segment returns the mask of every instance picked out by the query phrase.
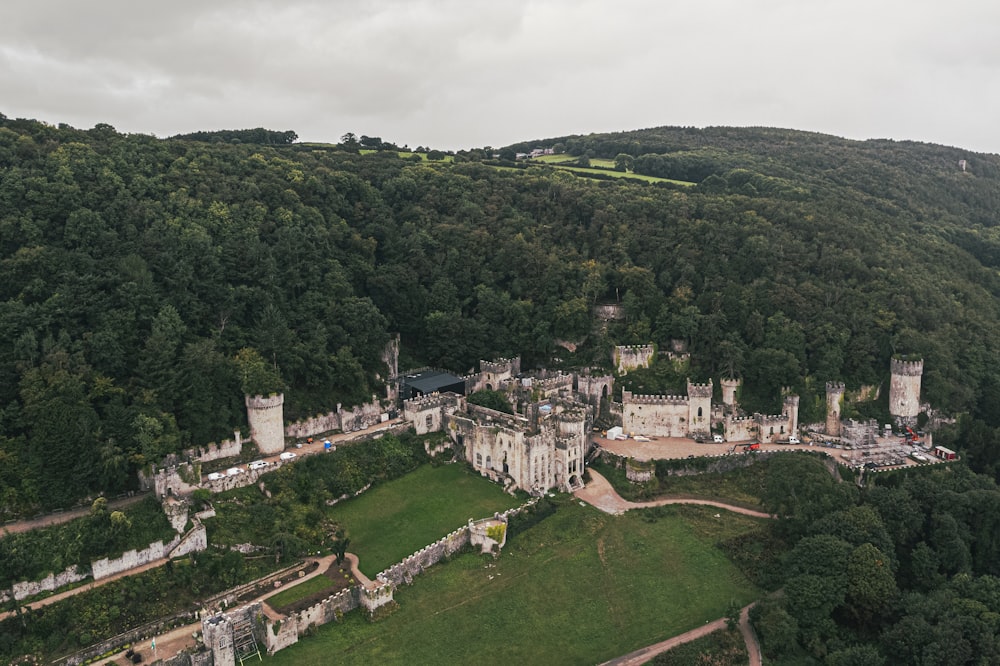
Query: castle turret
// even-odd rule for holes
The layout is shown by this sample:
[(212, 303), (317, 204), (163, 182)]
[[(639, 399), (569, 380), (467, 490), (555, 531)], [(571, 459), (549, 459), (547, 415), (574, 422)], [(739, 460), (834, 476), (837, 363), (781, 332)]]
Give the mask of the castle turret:
[(260, 395), (252, 396), (245, 396), (245, 401), (252, 438), (262, 454), (269, 455), (281, 452), (284, 448), (283, 403), (284, 398), (283, 393), (266, 397)]
[(789, 435), (796, 435), (798, 431), (798, 419), (799, 395), (785, 395), (783, 402), (782, 414), (788, 419), (788, 427)]
[(706, 435), (710, 433), (711, 419), (711, 401), (713, 390), (712, 380), (710, 379), (707, 384), (693, 384), (688, 379), (687, 390), (688, 396), (689, 414), (688, 418), (690, 435)]
[(891, 375), (889, 401), (889, 411), (899, 424), (914, 425), (920, 410), (920, 396), (923, 360), (911, 361), (898, 360), (894, 358), (890, 360)]
[(722, 378), (720, 382), (722, 389), (722, 401), (725, 406), (732, 409), (736, 407), (736, 393), (741, 384), (741, 380), (733, 378)]
[(844, 383), (828, 382), (826, 386), (827, 413), (826, 420), (826, 433), (831, 436), (835, 436), (839, 437), (841, 433), (841, 404), (845, 389)]

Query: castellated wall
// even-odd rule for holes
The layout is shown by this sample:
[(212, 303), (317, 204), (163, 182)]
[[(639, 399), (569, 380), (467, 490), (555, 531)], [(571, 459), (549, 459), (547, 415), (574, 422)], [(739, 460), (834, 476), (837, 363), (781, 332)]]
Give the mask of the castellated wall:
[(622, 408), (623, 429), (626, 433), (667, 437), (687, 437), (689, 432), (689, 399), (685, 396), (657, 396), (635, 395), (628, 391), (623, 391)]
[(359, 431), (389, 420), (389, 415), (386, 411), (381, 401), (372, 394), (372, 400), (346, 410), (339, 403), (336, 410), (296, 422), (284, 428), (285, 437), (302, 439), (311, 436), (336, 430), (346, 433)]
[(390, 567), (377, 575), (377, 579), (384, 582), (389, 582), (397, 586), (403, 584), (411, 584), (414, 577), (420, 574), (429, 567), (439, 562), (444, 558), (457, 552), (470, 542), (470, 531), (466, 526), (452, 532), (446, 536), (414, 553), (398, 563)]
[(521, 357), (508, 358), (501, 358), (491, 361), (480, 360), (480, 372), (466, 377), (466, 395), (479, 390), (501, 390), (501, 386), (521, 372)]
[(245, 401), (252, 438), (263, 455), (270, 455), (278, 453), (284, 450), (283, 404), (284, 398), (283, 393), (266, 397), (260, 395), (252, 396), (245, 396)]
[(578, 393), (586, 399), (587, 403), (598, 409), (601, 407), (601, 400), (612, 400), (614, 379), (612, 375), (597, 376), (583, 375), (577, 376), (577, 386)]
[(655, 345), (649, 344), (647, 345), (616, 346), (612, 354), (612, 363), (616, 367), (619, 374), (623, 374), (635, 369), (649, 367), (656, 354)]
[(756, 420), (751, 417), (735, 417), (725, 419), (725, 439), (729, 442), (736, 442), (756, 440), (759, 430), (759, 426)]
[(404, 420), (412, 423), (417, 434), (421, 435), (433, 432), (438, 432), (444, 429), (447, 417), (464, 408), (465, 401), (463, 397), (453, 393), (437, 394), (438, 392), (403, 401), (403, 414)]
[(116, 559), (102, 558), (91, 563), (92, 574), (95, 581), (168, 557), (178, 557), (193, 552), (207, 549), (207, 533), (204, 525), (198, 524), (183, 537), (177, 536), (168, 542), (158, 541), (141, 550), (128, 550)]
[(908, 424), (914, 422), (920, 411), (920, 396), (923, 361), (906, 361), (890, 359), (891, 374), (889, 404), (889, 410), (891, 415), (900, 419)]

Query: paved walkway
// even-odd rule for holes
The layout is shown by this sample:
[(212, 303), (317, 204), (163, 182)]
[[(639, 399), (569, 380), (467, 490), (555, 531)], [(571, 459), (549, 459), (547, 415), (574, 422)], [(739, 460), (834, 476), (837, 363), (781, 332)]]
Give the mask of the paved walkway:
[(577, 490), (574, 494), (577, 498), (609, 514), (619, 515), (631, 509), (644, 508), (674, 504), (690, 504), (711, 506), (754, 517), (773, 518), (771, 514), (717, 501), (688, 498), (666, 498), (642, 502), (630, 502), (621, 497), (604, 477), (592, 468), (588, 470), (592, 480), (583, 489)]

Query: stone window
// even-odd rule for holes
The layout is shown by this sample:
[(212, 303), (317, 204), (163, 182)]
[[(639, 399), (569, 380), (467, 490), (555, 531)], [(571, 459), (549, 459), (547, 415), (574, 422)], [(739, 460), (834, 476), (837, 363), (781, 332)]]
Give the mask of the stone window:
[(427, 430), (428, 429), (432, 429), (433, 427), (433, 416), (432, 414), (428, 414), (425, 421)]
[(481, 453), (476, 453), (476, 467), (482, 467), (482, 457)]

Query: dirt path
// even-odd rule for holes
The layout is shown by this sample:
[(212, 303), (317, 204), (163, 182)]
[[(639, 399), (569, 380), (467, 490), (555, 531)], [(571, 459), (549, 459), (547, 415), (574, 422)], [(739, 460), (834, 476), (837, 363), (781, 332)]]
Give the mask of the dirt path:
[[(90, 505), (47, 515), (37, 518), (8, 523), (0, 526), (0, 537), (4, 532), (11, 533), (17, 533), (48, 526), (64, 523), (89, 514), (91, 509)], [(108, 510), (115, 510), (141, 501), (149, 493), (137, 493), (130, 497), (108, 500)]]
[(577, 498), (609, 514), (619, 515), (630, 509), (644, 508), (674, 504), (690, 504), (711, 506), (754, 517), (773, 518), (771, 514), (712, 500), (707, 500), (684, 498), (667, 498), (643, 502), (630, 502), (621, 497), (601, 474), (591, 468), (589, 472), (591, 480), (584, 488), (573, 493)]
[[(145, 661), (150, 661), (154, 655), (151, 646), (154, 639), (156, 646), (155, 657), (159, 659), (171, 658), (183, 650), (197, 646), (195, 635), (201, 632), (201, 621), (179, 627), (150, 639), (136, 644)], [(319, 575), (323, 575), (335, 560), (335, 555), (329, 555), (322, 558), (309, 558), (309, 561), (315, 561), (318, 565), (312, 572), (285, 585), (280, 589), (284, 590), (304, 582)], [(124, 650), (101, 662), (101, 663), (128, 664)], [(268, 604), (263, 603), (262, 608), (265, 614), (272, 619), (279, 619), (283, 616), (273, 611)], [(261, 601), (277, 592), (273, 588), (242, 605), (245, 605)], [(353, 557), (356, 563), (357, 557), (347, 553), (347, 557)], [(357, 575), (359, 573), (352, 567), (352, 571)]]
[(756, 634), (750, 625), (748, 616), (750, 609), (757, 603), (755, 602), (745, 607), (741, 610), (739, 628), (744, 640), (748, 653), (750, 666), (762, 666), (762, 656), (760, 646)]
[[(604, 663), (600, 666), (639, 666), (646, 663), (656, 656), (673, 648), (726, 628), (726, 618), (721, 618), (682, 634), (635, 651)], [(743, 635), (750, 657), (749, 662), (750, 666), (761, 666), (759, 647), (749, 628), (747, 618), (749, 610), (754, 604), (750, 604), (741, 610), (740, 630)], [(744, 622), (747, 622), (746, 631), (744, 629)]]
[[(91, 580), (90, 582), (75, 588), (34, 601), (24, 604), (34, 609), (43, 607), (75, 595), (83, 593), (116, 580), (162, 566), (166, 563), (168, 558), (162, 558), (134, 568), (114, 574), (96, 581)], [(12, 611), (0, 613), (0, 621), (4, 620), (13, 615)]]

